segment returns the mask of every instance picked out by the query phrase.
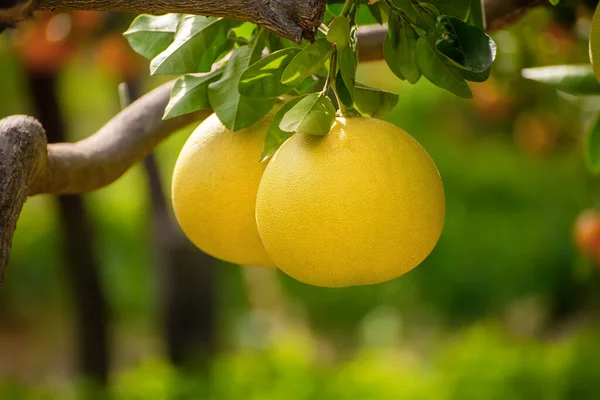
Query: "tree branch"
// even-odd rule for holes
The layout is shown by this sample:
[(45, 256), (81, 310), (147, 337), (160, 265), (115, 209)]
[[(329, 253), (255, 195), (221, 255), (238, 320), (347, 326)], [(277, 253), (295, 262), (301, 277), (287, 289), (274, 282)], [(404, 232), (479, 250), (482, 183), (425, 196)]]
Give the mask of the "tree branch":
[(45, 133), (40, 123), (33, 118), (25, 116), (13, 116), (0, 120), (0, 264), (0, 283), (3, 280), (16, 223), (27, 195), (28, 180), (40, 167), (43, 162), (46, 143)]
[(91, 136), (76, 143), (59, 143), (48, 146), (47, 156), (42, 160), (42, 167), (29, 181), (29, 196), (41, 193), (65, 194), (84, 193), (107, 185), (117, 179), (133, 165), (144, 158), (157, 144), (171, 133), (192, 122), (208, 116), (213, 111), (207, 110), (163, 121), (162, 116), (168, 102), (173, 82), (170, 82), (145, 95), (118, 114), (96, 133)]
[(181, 13), (223, 17), (256, 23), (277, 34), (298, 43), (304, 38), (313, 41), (323, 17), (327, 0), (179, 0), (38, 0), (37, 9), (42, 10), (62, 11), (75, 10), (86, 10), (116, 12), (148, 13), (152, 14)]
[(162, 140), (172, 133), (194, 121), (206, 118), (213, 111), (205, 110), (164, 121), (162, 116), (169, 99), (173, 81), (161, 86), (142, 97), (118, 114), (94, 135), (75, 143), (60, 143), (47, 145), (44, 129), (38, 121), (31, 117), (23, 116), (13, 116), (0, 120), (0, 283), (2, 281), (17, 220), (27, 195), (33, 195), (42, 193), (65, 194), (84, 193), (110, 184), (126, 172), (131, 166), (144, 158)]

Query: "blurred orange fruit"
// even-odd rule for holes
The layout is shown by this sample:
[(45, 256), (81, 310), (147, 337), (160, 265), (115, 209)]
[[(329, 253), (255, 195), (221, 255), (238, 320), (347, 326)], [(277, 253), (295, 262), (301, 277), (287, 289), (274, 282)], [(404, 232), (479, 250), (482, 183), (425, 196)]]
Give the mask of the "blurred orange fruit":
[(37, 74), (54, 73), (63, 67), (75, 50), (75, 42), (72, 36), (72, 19), (70, 15), (65, 13), (58, 14), (46, 12), (39, 14), (37, 20), (24, 23), (22, 27), (16, 32), (14, 44), (16, 50), (26, 67), (30, 71)]
[(117, 79), (124, 80), (134, 79), (142, 73), (145, 66), (144, 59), (132, 50), (127, 41), (121, 34), (115, 33), (110, 33), (100, 39), (96, 49), (96, 60), (99, 66), (106, 72)]
[(582, 252), (593, 257), (595, 261), (600, 263), (600, 212), (594, 209), (586, 209), (578, 216), (574, 224), (574, 238), (577, 248)]

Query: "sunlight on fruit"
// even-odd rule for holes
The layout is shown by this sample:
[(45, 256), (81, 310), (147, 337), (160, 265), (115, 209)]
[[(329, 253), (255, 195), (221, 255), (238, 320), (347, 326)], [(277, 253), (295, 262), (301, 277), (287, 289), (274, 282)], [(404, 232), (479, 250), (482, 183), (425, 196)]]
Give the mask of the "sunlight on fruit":
[(338, 287), (373, 284), (391, 280), (413, 269), (429, 255), (440, 237), (445, 217), (444, 191), (438, 170), (426, 151), (413, 137), (394, 125), (381, 120), (356, 117), (337, 119), (329, 134), (322, 137), (298, 133), (293, 136), (281, 147), (267, 166), (259, 187), (256, 206), (256, 215), (259, 233), (268, 254), (276, 265), (287, 274), (303, 282), (319, 286)]
[(259, 161), (267, 128), (273, 116), (273, 111), (270, 115), (249, 127), (236, 132), (229, 131), (214, 114), (201, 123), (188, 139), (179, 156), (174, 170), (172, 186), (172, 200), (176, 217), (183, 230), (194, 244), (208, 254), (226, 261), (239, 264), (267, 266), (272, 264), (265, 252), (258, 235), (255, 219), (255, 205), (258, 186), (266, 164)]

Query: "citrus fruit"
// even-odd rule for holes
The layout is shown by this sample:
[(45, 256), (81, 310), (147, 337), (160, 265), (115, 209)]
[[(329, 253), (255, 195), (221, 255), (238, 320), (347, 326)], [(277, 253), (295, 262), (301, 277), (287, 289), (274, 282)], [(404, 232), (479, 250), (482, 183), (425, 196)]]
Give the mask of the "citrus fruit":
[(295, 279), (317, 286), (338, 287), (379, 283), (398, 277), (421, 263), (430, 253), (440, 237), (445, 217), (445, 200), (442, 182), (436, 167), (426, 151), (414, 138), (393, 124), (380, 120), (355, 117), (351, 118), (337, 118), (330, 132), (323, 137), (299, 133), (295, 134), (282, 145), (267, 166), (259, 187), (256, 206), (256, 215), (259, 234), (269, 256), (276, 266)]
[(221, 123), (216, 115), (212, 114), (197, 127), (185, 144), (175, 165), (172, 184), (172, 201), (176, 217), (183, 231), (196, 246), (211, 256), (233, 263), (240, 264), (268, 266), (272, 265), (259, 239), (255, 219), (255, 203), (258, 186), (266, 164), (259, 162), (265, 136), (271, 119), (270, 115), (247, 128), (234, 132), (229, 130)]
[(596, 8), (593, 16), (590, 29), (589, 50), (590, 60), (596, 77), (600, 82), (600, 6)]

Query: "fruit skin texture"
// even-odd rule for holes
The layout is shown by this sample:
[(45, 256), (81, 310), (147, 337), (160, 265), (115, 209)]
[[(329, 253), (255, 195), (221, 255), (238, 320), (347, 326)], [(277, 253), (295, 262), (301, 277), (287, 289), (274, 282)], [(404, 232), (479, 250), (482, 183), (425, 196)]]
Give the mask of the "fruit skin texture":
[(414, 138), (396, 126), (380, 119), (352, 118), (338, 118), (329, 133), (322, 137), (298, 133), (285, 142), (268, 164), (259, 187), (256, 210), (259, 234), (271, 259), (285, 273), (300, 281), (317, 286), (334, 287), (373, 284), (391, 280), (409, 271), (422, 262), (431, 252), (441, 235), (445, 214), (445, 200), (442, 182), (438, 171), (428, 154)]
[(589, 51), (590, 59), (596, 78), (600, 81), (600, 6), (598, 6), (595, 11), (592, 20), (590, 30)]
[(272, 115), (268, 116), (249, 127), (235, 132), (230, 131), (218, 120), (217, 115), (213, 114), (197, 127), (185, 144), (178, 158), (174, 171), (172, 185), (172, 201), (176, 217), (183, 231), (196, 246), (211, 256), (236, 264), (269, 266), (273, 265), (265, 252), (258, 235), (255, 219), (255, 203), (258, 186), (266, 164), (259, 162), (264, 140)]

